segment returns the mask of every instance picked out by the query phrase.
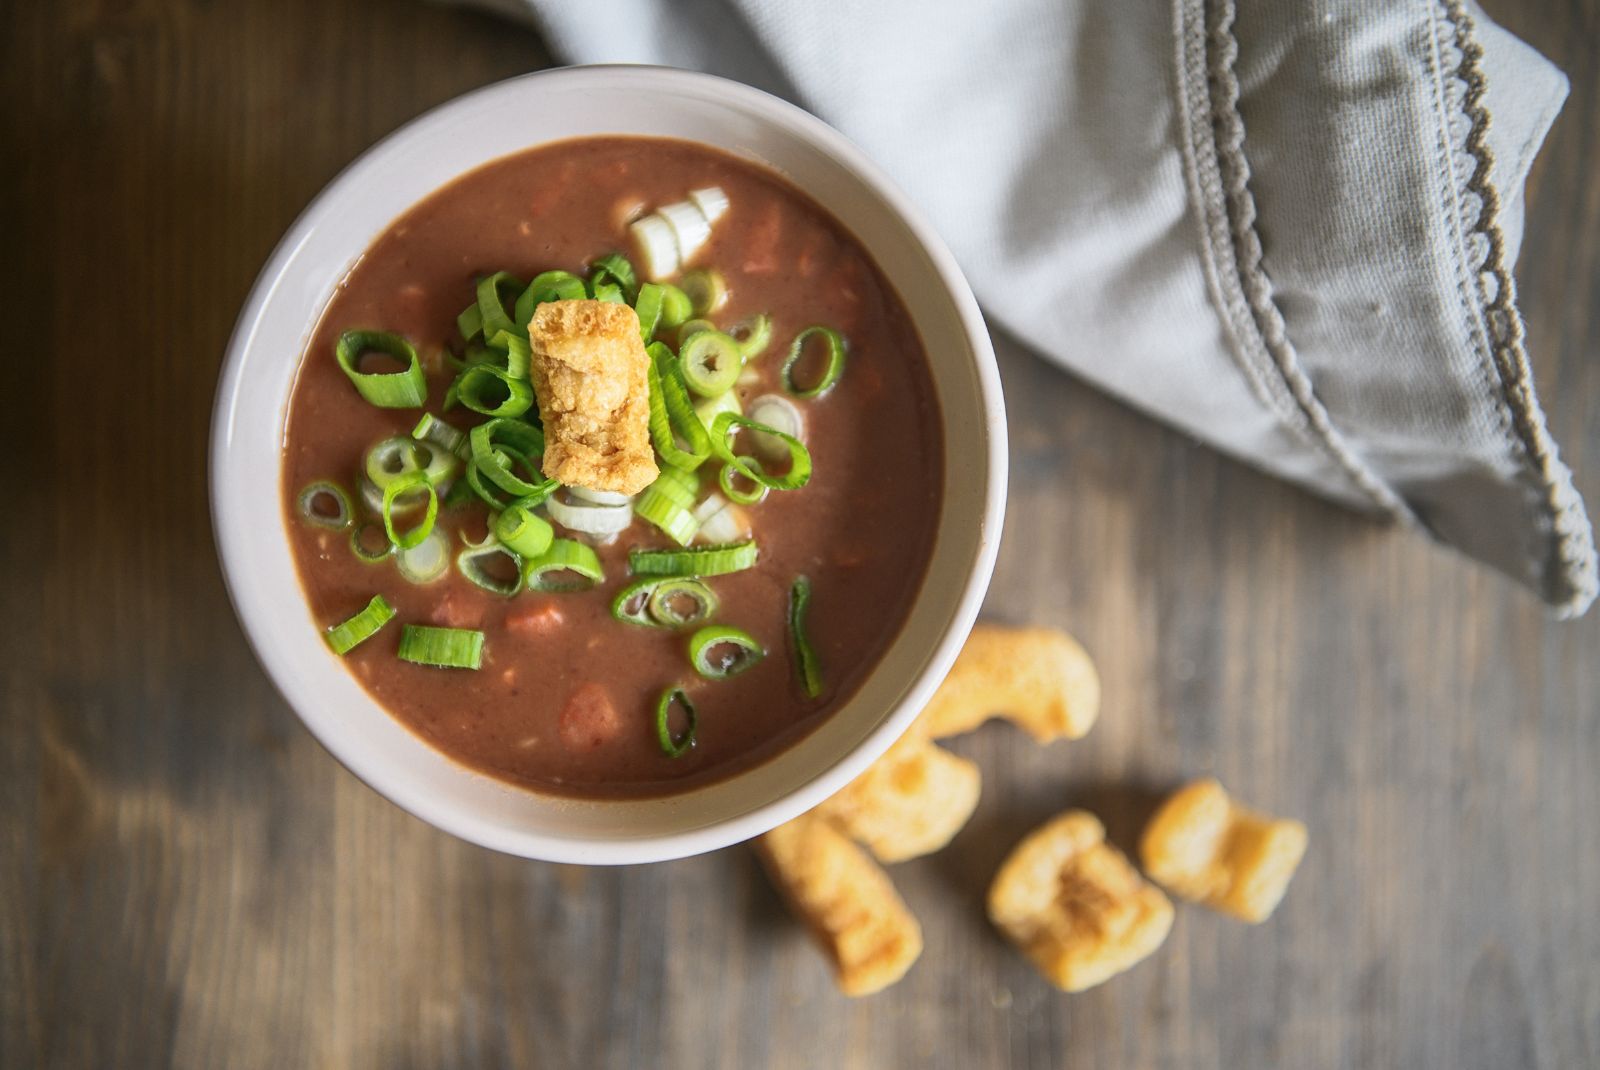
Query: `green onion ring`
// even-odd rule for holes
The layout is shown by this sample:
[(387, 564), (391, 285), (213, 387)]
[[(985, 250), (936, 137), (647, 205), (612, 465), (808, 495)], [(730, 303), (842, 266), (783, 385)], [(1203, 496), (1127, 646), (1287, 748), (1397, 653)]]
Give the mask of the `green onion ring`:
[[(724, 412), (715, 419), (710, 432), (711, 451), (727, 465), (733, 467), (740, 474), (769, 489), (784, 490), (797, 489), (806, 485), (811, 476), (812, 464), (809, 450), (796, 438), (769, 426), (730, 412)], [(735, 454), (729, 443), (729, 432), (736, 427), (768, 434), (788, 448), (790, 462), (789, 470), (780, 476), (769, 475), (759, 458)], [(723, 481), (723, 490), (728, 491), (728, 483)]]
[[(427, 396), (426, 379), (416, 350), (405, 338), (390, 331), (347, 330), (339, 336), (335, 348), (338, 365), (366, 401), (379, 408), (415, 408), (424, 406)], [(360, 356), (367, 351), (379, 351), (407, 364), (405, 370), (389, 373), (362, 373), (357, 366)]]
[(634, 307), (639, 320), (642, 339), (647, 344), (652, 341), (661, 320), (662, 312), (662, 285), (654, 283), (644, 283), (639, 288)]
[(474, 460), (467, 463), (464, 482), (476, 496), (493, 510), (503, 510), (515, 499), (509, 496), (502, 498), (493, 485), (486, 482), (477, 462)]
[(484, 643), (484, 633), (476, 630), (407, 624), (403, 629), (398, 651), (398, 658), (413, 663), (436, 667), (459, 668), (476, 670), (480, 668)]
[(705, 316), (717, 311), (725, 304), (728, 294), (726, 283), (722, 275), (714, 270), (692, 271), (681, 279), (681, 287), (689, 298), (693, 309), (697, 316)]
[(689, 509), (656, 490), (653, 485), (644, 491), (634, 505), (634, 513), (656, 527), (680, 546), (687, 546), (693, 539), (700, 526)]
[(752, 567), (759, 558), (759, 549), (754, 539), (739, 543), (715, 545), (674, 550), (632, 550), (629, 556), (630, 570), (636, 575), (703, 577), (721, 575), (741, 571)]
[(348, 619), (327, 629), (324, 633), (325, 642), (334, 653), (342, 656), (377, 632), (395, 616), (396, 612), (381, 595), (375, 595), (363, 609)]
[(682, 343), (678, 359), (678, 365), (690, 389), (704, 398), (715, 398), (729, 391), (735, 385), (743, 366), (744, 357), (739, 342), (718, 330), (704, 330), (695, 333)]
[(790, 644), (797, 672), (806, 694), (813, 700), (821, 695), (823, 686), (819, 664), (806, 633), (805, 621), (811, 595), (811, 584), (808, 577), (801, 575), (795, 581), (791, 590), (788, 613)]
[(515, 322), (525, 328), (530, 322), (538, 305), (552, 301), (582, 299), (589, 296), (583, 280), (570, 272), (562, 270), (550, 270), (537, 275), (522, 294), (517, 299), (514, 310)]
[(528, 503), (531, 499), (525, 498), (511, 504), (494, 518), (492, 528), (499, 542), (524, 559), (537, 557), (548, 550), (554, 537), (553, 528), (546, 519), (534, 513)]
[(591, 283), (592, 299), (603, 302), (625, 304), (626, 300), (624, 292), (620, 286), (612, 282)]
[(679, 327), (689, 321), (693, 315), (692, 303), (686, 293), (679, 287), (666, 283), (660, 283), (661, 295), (661, 318), (659, 326), (664, 330)]
[[(555, 481), (543, 478), (538, 465), (532, 458), (543, 453), (544, 441), (542, 432), (531, 425), (508, 418), (496, 418), (475, 426), (468, 434), (472, 466), (481, 477), (488, 480), (501, 490), (518, 499), (535, 497), (541, 502), (559, 484)], [(508, 460), (521, 462), (526, 470), (536, 477), (536, 482), (524, 479), (514, 473)]]
[(592, 288), (607, 284), (613, 284), (619, 289), (625, 302), (630, 304), (635, 301), (639, 290), (637, 275), (631, 262), (619, 252), (611, 252), (596, 259), (590, 265), (589, 279)]
[(470, 458), (470, 449), (466, 433), (430, 413), (425, 412), (411, 433), (413, 439), (439, 446), (463, 460)]
[[(846, 353), (846, 344), (843, 336), (833, 329), (821, 326), (811, 326), (800, 332), (795, 338), (781, 369), (781, 378), (784, 389), (792, 395), (801, 398), (817, 398), (828, 392), (837, 382), (844, 368)], [(820, 377), (813, 386), (803, 389), (797, 387), (793, 378), (794, 367), (802, 357), (805, 342), (812, 336), (819, 336), (825, 340), (827, 348), (827, 361)]]
[[(315, 525), (342, 532), (354, 522), (353, 507), (348, 493), (338, 484), (328, 480), (318, 480), (309, 484), (301, 490), (297, 498), (297, 508), (302, 518)], [(324, 496), (332, 499), (337, 506), (337, 511), (332, 517), (321, 513), (316, 509), (317, 501)]]
[[(660, 343), (653, 343), (647, 348), (652, 358), (647, 370), (649, 389), (649, 429), (655, 449), (669, 466), (692, 471), (710, 456), (711, 444), (705, 428), (696, 416), (675, 357), (669, 348)], [(688, 448), (677, 445), (677, 433), (682, 434)]]
[[(512, 375), (505, 369), (487, 361), (470, 365), (460, 373), (451, 388), (454, 398), (471, 410), (492, 417), (517, 417), (528, 411), (533, 406), (534, 396), (529, 383)], [(496, 404), (491, 404), (484, 393), (493, 383), (505, 390), (506, 397)]]
[(436, 526), (418, 546), (396, 552), (396, 567), (403, 577), (412, 583), (423, 584), (430, 583), (442, 577), (450, 566), (449, 539), (442, 528)]
[[(436, 490), (422, 471), (414, 471), (403, 476), (384, 488), (381, 512), (384, 528), (390, 540), (398, 549), (405, 550), (416, 546), (424, 540), (432, 530), (437, 517), (439, 502)], [(393, 521), (393, 511), (396, 497), (416, 489), (425, 490), (427, 497), (426, 511), (422, 520), (403, 534), (397, 533)]]
[[(709, 620), (717, 612), (719, 601), (713, 591), (701, 580), (688, 577), (662, 578), (654, 587), (649, 596), (647, 609), (650, 617), (660, 626), (675, 629), (691, 627)], [(694, 609), (687, 614), (679, 611), (672, 602), (679, 597), (693, 600)]]
[(765, 314), (755, 314), (730, 327), (726, 333), (736, 341), (746, 362), (756, 358), (762, 354), (770, 342), (773, 330), (771, 317)]
[[(523, 562), (519, 555), (499, 541), (492, 530), (482, 543), (475, 544), (468, 542), (467, 547), (456, 555), (456, 566), (461, 575), (476, 586), (491, 593), (506, 597), (515, 596), (523, 587)], [(513, 577), (509, 580), (498, 579), (487, 572), (483, 566), (483, 561), (499, 556), (507, 557), (512, 565)]]
[(506, 370), (508, 375), (517, 380), (527, 380), (529, 376), (531, 357), (531, 346), (527, 338), (521, 334), (503, 330), (497, 333), (492, 340), (492, 345), (505, 351), (506, 355)]
[(364, 460), (364, 471), (368, 480), (381, 490), (393, 482), (422, 468), (417, 443), (412, 439), (400, 436), (382, 439), (369, 449)]
[[(756, 481), (745, 471), (732, 465), (724, 464), (718, 473), (719, 486), (725, 496), (738, 505), (754, 505), (764, 501), (771, 489)], [(743, 489), (734, 482), (735, 477), (742, 477), (748, 480), (753, 489), (749, 490)]]
[[(667, 757), (676, 758), (683, 756), (694, 746), (697, 726), (697, 710), (682, 687), (673, 687), (663, 693), (657, 704), (655, 721), (659, 745)], [(670, 728), (669, 721), (671, 708), (674, 701), (678, 702), (686, 712), (688, 725), (683, 732), (675, 735)]]
[[(697, 673), (709, 679), (726, 679), (748, 670), (764, 658), (767, 652), (756, 639), (743, 629), (725, 625), (709, 625), (695, 632), (688, 644), (690, 661)], [(718, 656), (716, 652), (719, 647), (733, 647), (735, 652)]]
[(664, 579), (660, 577), (646, 577), (631, 582), (623, 587), (613, 599), (611, 609), (614, 619), (623, 622), (648, 627), (658, 626), (648, 615), (649, 596)]
[(464, 340), (469, 341), (481, 334), (483, 321), (476, 300), (458, 315), (457, 320), (458, 330)]
[[(601, 564), (594, 550), (586, 544), (573, 540), (556, 538), (544, 554), (525, 562), (522, 576), (524, 585), (528, 590), (546, 592), (565, 592), (587, 590), (604, 581), (604, 574)], [(576, 580), (558, 578), (563, 571), (577, 575)]]
[[(350, 537), (350, 546), (353, 554), (365, 564), (377, 564), (389, 558), (395, 551), (394, 545), (389, 539), (381, 524), (374, 521), (368, 521), (352, 529)], [(378, 537), (371, 540), (374, 544), (381, 540), (381, 550), (375, 546), (369, 549), (367, 545), (369, 534), (374, 534)]]
[(480, 280), (476, 287), (477, 305), (480, 316), (482, 333), (485, 339), (492, 342), (500, 332), (514, 333), (517, 329), (511, 315), (507, 313), (505, 303), (508, 299), (515, 302), (516, 296), (523, 288), (522, 282), (508, 272), (499, 271)]

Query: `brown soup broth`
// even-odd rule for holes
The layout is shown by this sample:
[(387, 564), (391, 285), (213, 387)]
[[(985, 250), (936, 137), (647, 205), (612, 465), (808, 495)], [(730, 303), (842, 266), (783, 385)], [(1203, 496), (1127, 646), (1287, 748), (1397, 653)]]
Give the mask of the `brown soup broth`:
[[(854, 693), (901, 629), (928, 566), (941, 502), (944, 456), (937, 399), (925, 353), (899, 296), (856, 239), (821, 207), (771, 172), (691, 142), (601, 137), (548, 145), (491, 162), (432, 194), (391, 224), (341, 282), (312, 336), (292, 393), (285, 433), (283, 496), (291, 547), (316, 627), (343, 621), (380, 592), (398, 612), (395, 620), (344, 659), (361, 684), (392, 715), (436, 748), (472, 769), (525, 788), (575, 797), (640, 797), (680, 792), (746, 770), (802, 738)], [(804, 489), (775, 492), (748, 510), (762, 555), (756, 568), (707, 580), (721, 601), (715, 621), (742, 627), (764, 644), (768, 655), (751, 670), (727, 680), (702, 680), (688, 664), (687, 634), (620, 623), (611, 616), (611, 600), (628, 579), (627, 550), (673, 544), (643, 519), (598, 551), (607, 576), (598, 590), (496, 597), (451, 570), (431, 585), (410, 584), (390, 561), (365, 564), (350, 551), (347, 535), (301, 521), (295, 501), (301, 487), (323, 478), (345, 485), (361, 516), (357, 479), (365, 452), (381, 438), (409, 434), (421, 411), (376, 408), (362, 400), (335, 363), (334, 341), (347, 328), (401, 332), (422, 352), (434, 414), (454, 373), (443, 353), (461, 349), (455, 316), (473, 300), (475, 280), (503, 268), (525, 280), (552, 267), (584, 274), (589, 260), (617, 249), (639, 262), (625, 225), (639, 208), (653, 209), (705, 186), (720, 186), (732, 203), (693, 265), (720, 270), (728, 282), (729, 303), (710, 318), (725, 328), (756, 312), (773, 317), (773, 340), (754, 364), (761, 382), (739, 389), (742, 403), (782, 390), (777, 373), (794, 335), (812, 323), (835, 327), (849, 339), (850, 359), (836, 389), (814, 401), (799, 400), (815, 471)], [(395, 652), (405, 622), (477, 628), (487, 636), (479, 671), (431, 668), (400, 661)], [(820, 698), (810, 700), (798, 685), (788, 645), (786, 615), (790, 585), (802, 573), (814, 584), (808, 627), (826, 683)], [(654, 730), (655, 699), (672, 685), (683, 685), (699, 710), (697, 745), (679, 759), (663, 755)], [(487, 509), (478, 503), (439, 513), (454, 550), (486, 532)], [(481, 419), (458, 406), (443, 418), (463, 430)], [(715, 488), (715, 461), (705, 464), (701, 496)]]

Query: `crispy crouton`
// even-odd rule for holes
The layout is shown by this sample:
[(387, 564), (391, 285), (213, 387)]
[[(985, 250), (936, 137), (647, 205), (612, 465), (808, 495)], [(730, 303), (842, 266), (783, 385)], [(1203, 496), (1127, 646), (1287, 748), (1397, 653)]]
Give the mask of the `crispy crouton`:
[(827, 822), (808, 813), (765, 834), (757, 843), (758, 852), (772, 879), (809, 927), (832, 961), (840, 990), (848, 996), (873, 994), (900, 979), (920, 955), (923, 944), (920, 926), (892, 885), (886, 873), (853, 842)]
[(539, 305), (528, 328), (532, 351), (530, 377), (538, 399), (546, 437), (543, 473), (567, 485), (631, 494), (639, 492), (659, 475), (649, 434), (648, 359), (635, 310), (620, 303), (585, 300), (563, 300)]
[(846, 787), (816, 808), (813, 813), (830, 821), (868, 848), (881, 862), (892, 863), (929, 854), (945, 846), (967, 822), (978, 802), (982, 778), (976, 764), (923, 739), (906, 737)]
[(954, 666), (917, 721), (914, 731), (938, 739), (972, 730), (995, 715), (1014, 722), (1041, 743), (1083, 737), (1093, 725), (1099, 712), (1100, 684), (1094, 664), (1082, 647), (1067, 633), (1047, 628), (1016, 628), (982, 624), (974, 627)]

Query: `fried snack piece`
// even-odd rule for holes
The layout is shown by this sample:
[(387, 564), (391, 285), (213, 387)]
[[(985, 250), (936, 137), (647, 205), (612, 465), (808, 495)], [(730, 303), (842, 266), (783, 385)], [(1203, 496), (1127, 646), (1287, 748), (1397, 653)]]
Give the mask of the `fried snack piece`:
[(648, 359), (635, 310), (621, 303), (565, 299), (538, 305), (529, 328), (531, 351), (530, 379), (536, 393), (547, 442), (542, 464), (543, 474), (566, 485), (631, 494), (639, 492), (659, 475), (649, 434)]
[(849, 996), (869, 995), (899, 980), (919, 956), (923, 945), (921, 929), (885, 873), (861, 848), (828, 822), (809, 813), (769, 831), (757, 841), (757, 850), (771, 877), (831, 959), (840, 991)]
[(997, 928), (1026, 953), (1049, 982), (1074, 993), (1098, 985), (1150, 955), (1166, 938), (1173, 920), (1173, 906), (1160, 890), (1145, 882), (1123, 854), (1104, 842), (1104, 827), (1093, 814), (1075, 810), (1061, 814), (1027, 836), (1010, 854), (993, 879), (988, 896), (988, 915)]
[(1237, 805), (1218, 781), (1206, 777), (1185, 786), (1168, 799), (1146, 825), (1138, 849), (1146, 872), (1178, 897), (1194, 901), (1253, 923), (1262, 922), (1274, 912), (1307, 848), (1307, 829), (1300, 821), (1268, 818)]
[(901, 740), (859, 777), (811, 812), (829, 821), (870, 850), (881, 862), (892, 863), (931, 853), (945, 846), (968, 821), (978, 802), (982, 777), (976, 764), (923, 739), (910, 736)]
[(1010, 720), (1043, 744), (1059, 738), (1078, 739), (1088, 732), (1099, 715), (1100, 683), (1093, 661), (1075, 639), (1060, 630), (1044, 628), (1018, 628), (980, 624), (974, 627), (954, 666), (917, 722), (919, 731), (936, 739), (969, 731), (996, 715)]

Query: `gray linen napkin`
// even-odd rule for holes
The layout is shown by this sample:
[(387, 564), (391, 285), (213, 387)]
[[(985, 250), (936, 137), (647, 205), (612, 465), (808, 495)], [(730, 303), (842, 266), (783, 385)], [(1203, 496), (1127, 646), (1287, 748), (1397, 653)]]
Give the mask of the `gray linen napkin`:
[(1596, 596), (1595, 547), (1589, 522), (1535, 400), (1511, 271), (1522, 232), (1522, 188), (1532, 159), (1566, 96), (1566, 79), (1545, 60), (1462, 0), (1184, 0), (1129, 5), (1069, 0), (888, 0), (851, 4), (787, 0), (488, 0), (487, 6), (534, 18), (559, 56), (575, 62), (646, 62), (705, 70), (765, 88), (805, 106), (853, 138), (897, 179), (949, 241), (989, 315), (1056, 363), (1241, 459), (1349, 505), (1416, 525), (1530, 586), (1562, 615), (1579, 615)]

